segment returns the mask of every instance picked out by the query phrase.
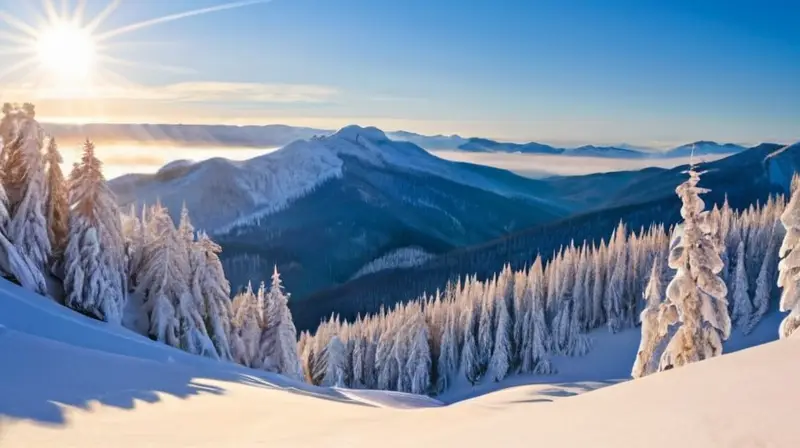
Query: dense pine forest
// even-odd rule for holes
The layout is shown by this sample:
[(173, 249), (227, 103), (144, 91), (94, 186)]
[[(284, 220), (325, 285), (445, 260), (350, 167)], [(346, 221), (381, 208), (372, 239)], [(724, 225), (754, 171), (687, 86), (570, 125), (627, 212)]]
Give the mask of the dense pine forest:
[[(553, 355), (581, 356), (593, 349), (592, 332), (602, 329), (616, 333), (641, 326), (641, 344), (631, 370), (634, 378), (720, 355), (732, 328), (751, 333), (770, 311), (791, 311), (776, 330), (782, 338), (800, 334), (800, 309), (800, 180), (795, 176), (790, 200), (778, 193), (748, 207), (733, 207), (726, 201), (708, 210), (701, 196), (712, 192), (701, 186), (704, 173), (692, 166), (676, 191), (681, 207), (677, 226), (639, 222), (634, 211), (599, 242), (577, 231), (555, 247), (555, 236), (541, 247), (518, 247), (529, 258), (489, 273), (480, 259), (456, 267), (462, 276), (451, 276), (445, 288), (416, 293), (422, 283), (407, 288), (393, 283), (394, 295), (408, 294), (398, 304), (375, 313), (341, 317), (335, 313), (314, 331), (297, 332), (278, 270), (273, 267), (270, 284), (251, 285), (233, 297), (219, 255), (223, 249), (193, 223), (185, 206), (176, 225), (161, 203), (121, 212), (104, 176), (94, 143), (87, 139), (80, 159), (65, 178), (57, 142), (37, 123), (34, 105), (4, 105), (0, 126), (3, 142), (0, 158), (0, 270), (4, 277), (87, 316), (127, 328), (153, 340), (199, 355), (284, 375), (317, 385), (391, 390), (421, 394), (439, 394), (462, 382), (500, 381), (512, 374), (554, 374)], [(484, 266), (480, 278), (469, 270), (477, 264)]]

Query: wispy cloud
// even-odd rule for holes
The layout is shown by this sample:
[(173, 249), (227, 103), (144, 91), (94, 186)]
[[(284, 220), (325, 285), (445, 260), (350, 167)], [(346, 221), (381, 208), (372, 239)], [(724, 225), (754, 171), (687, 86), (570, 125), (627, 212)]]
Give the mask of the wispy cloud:
[(338, 90), (329, 86), (297, 84), (247, 83), (206, 81), (204, 82), (187, 82), (156, 86), (134, 85), (107, 85), (71, 88), (66, 87), (46, 88), (30, 84), (23, 84), (2, 86), (2, 101), (59, 100), (123, 100), (146, 101), (196, 102), (245, 103), (322, 103), (330, 101), (339, 94)]

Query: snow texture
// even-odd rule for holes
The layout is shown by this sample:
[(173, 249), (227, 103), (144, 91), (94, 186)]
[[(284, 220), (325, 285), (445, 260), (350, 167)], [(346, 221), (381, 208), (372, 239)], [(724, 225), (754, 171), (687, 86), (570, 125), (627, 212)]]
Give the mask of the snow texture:
[(397, 249), (371, 261), (358, 270), (351, 279), (352, 280), (378, 271), (397, 268), (408, 268), (421, 265), (433, 257), (433, 255), (418, 247), (406, 247)]
[[(382, 446), (530, 446), (530, 422), (536, 422), (536, 441), (546, 446), (654, 447), (763, 446), (799, 446), (800, 434), (790, 430), (800, 409), (795, 400), (786, 400), (786, 388), (800, 373), (800, 343), (795, 340), (781, 341), (638, 380), (588, 392), (614, 383), (614, 374), (624, 375), (639, 336), (633, 329), (612, 335), (602, 330), (595, 355), (567, 360), (561, 369), (573, 376), (542, 378), (545, 383), (509, 388), (509, 384), (491, 384), (506, 389), (446, 407), (434, 399), (409, 394), (313, 387), (278, 376), (196, 356), (150, 341), (124, 329), (86, 318), (43, 298), (0, 280), (0, 349), (5, 367), (0, 371), (0, 432), (3, 446), (107, 447), (111, 440), (116, 447), (235, 446), (330, 446), (373, 447), (378, 439)], [(665, 437), (652, 437), (661, 425), (684, 428)], [(582, 421), (580, 431), (575, 431), (575, 421)], [(217, 423), (197, 425), (197, 421)]]

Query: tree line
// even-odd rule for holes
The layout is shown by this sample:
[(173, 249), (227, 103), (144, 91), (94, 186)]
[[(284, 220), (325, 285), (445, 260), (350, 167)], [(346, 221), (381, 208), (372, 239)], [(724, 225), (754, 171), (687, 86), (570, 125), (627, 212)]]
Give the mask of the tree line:
[[(439, 394), (456, 384), (475, 384), (480, 381), (497, 381), (516, 373), (552, 374), (557, 371), (550, 359), (555, 355), (582, 356), (592, 349), (591, 331), (603, 327), (614, 333), (642, 325), (642, 342), (632, 374), (636, 377), (719, 354), (733, 324), (746, 334), (752, 332), (770, 309), (779, 271), (778, 247), (786, 234), (781, 221), (800, 225), (798, 193), (787, 206), (784, 196), (771, 196), (765, 204), (755, 204), (739, 212), (726, 203), (707, 212), (699, 195), (707, 191), (697, 186), (701, 174), (691, 170), (689, 181), (678, 187), (684, 222), (669, 229), (657, 224), (633, 233), (621, 221), (607, 242), (571, 244), (556, 251), (546, 262), (538, 255), (532, 264), (515, 271), (507, 264), (502, 271), (481, 282), (475, 275), (449, 282), (445, 289), (348, 322), (334, 314), (313, 333), (301, 332), (299, 345), (305, 378), (313, 384)], [(797, 310), (783, 328), (800, 326)], [(797, 308), (796, 302), (784, 299), (782, 309)], [(795, 270), (781, 278), (798, 279), (799, 261)], [(661, 285), (670, 284), (666, 298)], [(799, 232), (790, 243), (797, 246)]]
[(82, 147), (82, 155), (66, 179), (61, 169), (62, 159), (55, 138), (48, 135), (35, 118), (35, 106), (4, 104), (0, 128), (3, 146), (0, 158), (0, 268), (3, 276), (34, 292), (47, 296), (84, 315), (116, 325), (122, 325), (154, 340), (199, 355), (301, 378), (300, 364), (296, 344), (296, 332), (288, 306), (288, 294), (284, 291), (276, 268), (269, 288), (262, 284), (256, 296), (252, 291), (231, 301), (229, 284), (219, 258), (221, 248), (204, 232), (195, 230), (185, 206), (177, 227), (161, 203), (122, 213), (104, 177), (94, 144), (87, 139)]

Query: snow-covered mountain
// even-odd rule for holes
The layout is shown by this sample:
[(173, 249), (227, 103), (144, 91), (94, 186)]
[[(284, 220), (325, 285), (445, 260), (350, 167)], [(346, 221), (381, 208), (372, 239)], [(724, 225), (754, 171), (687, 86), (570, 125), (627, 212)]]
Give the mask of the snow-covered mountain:
[(401, 130), (402, 131), (388, 132), (387, 134), (391, 139), (399, 141), (408, 141), (428, 150), (439, 150), (456, 149), (468, 140), (458, 135), (438, 135), (428, 136)]
[(626, 158), (636, 158), (647, 157), (648, 155), (637, 150), (611, 146), (602, 146), (587, 145), (575, 148), (567, 149), (562, 153), (565, 155), (591, 157)]
[(698, 141), (691, 143), (685, 144), (666, 151), (662, 155), (665, 157), (689, 157), (693, 154), (697, 157), (701, 157), (705, 155), (732, 154), (740, 152), (746, 149), (746, 147), (730, 143), (721, 144), (713, 141)]
[[(653, 447), (765, 446), (788, 447), (800, 445), (800, 435), (790, 429), (799, 410), (795, 401), (786, 397), (800, 372), (800, 341), (786, 340), (748, 348), (769, 341), (762, 335), (734, 335), (723, 356), (633, 381), (626, 381), (639, 338), (638, 331), (596, 334), (594, 350), (585, 357), (556, 359), (561, 376), (514, 377), (503, 383), (487, 383), (455, 392), (446, 402), (459, 401), (446, 407), (437, 399), (400, 393), (315, 387), (272, 374), (199, 357), (152, 341), (124, 329), (88, 318), (0, 279), (0, 352), (4, 356), (0, 379), (0, 442), (5, 446), (47, 447), (51, 446), (98, 447), (252, 446), (303, 447), (310, 446), (387, 447), (496, 446), (530, 446), (530, 422), (536, 422), (535, 439), (548, 446)], [(652, 437), (664, 428), (680, 428)], [(582, 421), (580, 431), (575, 430), (575, 421)]]
[(471, 138), (457, 148), (461, 150), (476, 152), (498, 152), (521, 153), (544, 154), (559, 154), (564, 152), (564, 148), (557, 148), (547, 145), (533, 142), (527, 143), (500, 142), (484, 138)]
[(633, 149), (610, 146), (601, 146), (589, 145), (573, 148), (562, 148), (534, 142), (522, 143), (500, 142), (488, 139), (480, 138), (472, 138), (457, 148), (464, 151), (479, 152), (499, 152), (533, 154), (559, 154), (567, 156), (601, 157), (606, 158), (635, 158), (646, 157), (647, 154)]
[[(235, 288), (248, 280), (258, 281), (269, 273), (271, 264), (278, 263), (289, 287), (300, 297), (319, 287), (346, 281), (367, 263), (401, 247), (416, 246), (429, 253), (442, 253), (465, 245), (478, 243), (529, 226), (567, 216), (573, 209), (554, 200), (554, 192), (546, 183), (521, 177), (504, 170), (443, 160), (412, 143), (392, 141), (379, 129), (348, 126), (329, 136), (296, 141), (277, 151), (243, 162), (234, 162), (219, 158), (193, 164), (179, 163), (151, 175), (127, 175), (110, 182), (122, 205), (161, 202), (175, 215), (185, 202), (196, 226), (212, 233), (225, 249), (224, 256)], [(322, 257), (319, 252), (320, 246), (327, 249)]]

